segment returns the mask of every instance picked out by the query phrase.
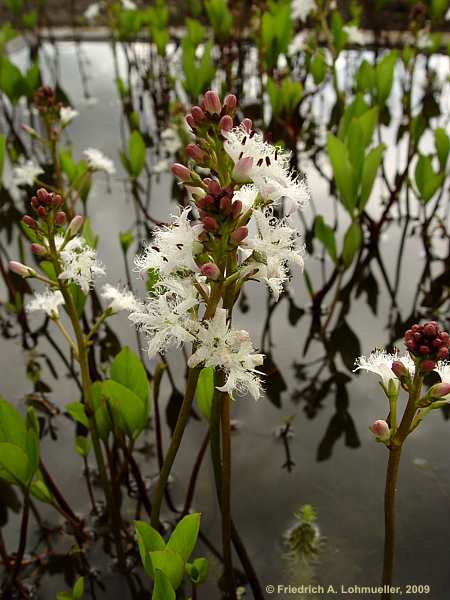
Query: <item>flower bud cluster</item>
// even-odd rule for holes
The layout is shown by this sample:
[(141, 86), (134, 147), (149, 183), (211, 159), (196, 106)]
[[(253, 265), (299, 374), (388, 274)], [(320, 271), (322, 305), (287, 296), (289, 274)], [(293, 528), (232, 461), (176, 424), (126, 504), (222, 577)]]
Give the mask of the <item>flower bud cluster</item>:
[[(59, 210), (62, 204), (62, 197), (58, 194), (49, 192), (43, 188), (39, 188), (36, 193), (36, 195), (31, 198), (31, 206), (38, 219), (46, 222), (53, 221), (56, 225), (61, 226), (65, 224), (67, 216), (63, 210)], [(38, 223), (35, 218), (27, 214), (25, 214), (22, 220), (24, 224), (33, 229), (38, 229)]]
[(450, 338), (449, 334), (440, 328), (437, 322), (431, 321), (422, 325), (416, 324), (406, 331), (404, 339), (406, 347), (412, 356), (420, 361), (420, 366), (423, 371), (432, 371), (436, 366), (437, 361), (445, 360), (449, 357)]
[(38, 88), (33, 97), (33, 103), (43, 118), (55, 121), (59, 119), (62, 103), (57, 100), (55, 90), (48, 86), (42, 86)]

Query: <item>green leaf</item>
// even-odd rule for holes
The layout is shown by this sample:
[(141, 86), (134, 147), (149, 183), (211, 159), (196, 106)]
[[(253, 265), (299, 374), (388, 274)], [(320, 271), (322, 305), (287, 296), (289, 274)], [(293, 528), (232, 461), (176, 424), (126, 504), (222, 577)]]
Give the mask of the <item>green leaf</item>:
[(196, 544), (199, 531), (201, 514), (199, 513), (194, 513), (184, 517), (177, 525), (171, 535), (167, 543), (167, 548), (175, 551), (186, 561), (188, 560)]
[(4, 399), (0, 398), (0, 442), (7, 442), (25, 449), (26, 445), (26, 437), (27, 433), (24, 419), (16, 409)]
[(96, 426), (98, 433), (101, 439), (106, 442), (108, 438), (109, 434), (112, 429), (112, 424), (110, 415), (110, 411), (107, 405), (107, 400), (103, 394), (102, 389), (103, 382), (97, 381), (93, 383), (91, 390), (92, 403), (93, 407)]
[(202, 368), (198, 379), (196, 391), (196, 397), (198, 408), (206, 420), (209, 421), (210, 417), (214, 393), (214, 369), (210, 367)]
[(163, 550), (150, 552), (150, 557), (152, 564), (153, 571), (161, 570), (167, 577), (175, 591), (181, 583), (184, 573), (185, 564), (183, 558), (175, 551), (167, 548)]
[(6, 137), (4, 134), (0, 134), (0, 188), (1, 186), (1, 181), (4, 165), (4, 160), (6, 145)]
[(39, 463), (39, 423), (35, 412), (33, 408), (29, 407), (27, 412), (26, 421), (27, 432), (26, 443), (26, 451), (33, 476), (38, 469)]
[(84, 404), (80, 402), (74, 402), (66, 405), (65, 409), (68, 414), (76, 421), (80, 423), (89, 430), (89, 421), (87, 416), (85, 410)]
[(146, 147), (142, 137), (136, 129), (131, 135), (129, 140), (128, 147), (128, 158), (131, 170), (131, 175), (135, 178), (139, 176), (144, 167), (146, 158)]
[(359, 199), (359, 206), (360, 210), (363, 210), (369, 200), (378, 170), (380, 164), (382, 159), (385, 148), (384, 144), (381, 144), (370, 151), (365, 158), (362, 171), (361, 180), (361, 187)]
[(107, 380), (101, 383), (102, 389), (102, 394), (107, 397), (113, 410), (117, 426), (132, 439), (135, 439), (139, 433), (143, 430), (147, 422), (148, 415), (143, 401), (135, 393), (116, 381), (112, 380)]
[(30, 488), (30, 492), (35, 498), (44, 503), (51, 504), (53, 501), (53, 497), (50, 491), (45, 483), (41, 480), (36, 480), (38, 481), (33, 481)]
[(78, 284), (73, 283), (69, 285), (69, 291), (73, 302), (75, 306), (78, 317), (82, 315), (87, 298), (87, 294), (85, 294)]
[(148, 403), (149, 391), (149, 387), (146, 372), (142, 363), (136, 354), (128, 347), (124, 347), (114, 359), (111, 365), (110, 374), (111, 379), (121, 384), (133, 392), (142, 400), (145, 405)]
[(10, 443), (2, 442), (0, 444), (0, 478), (4, 479), (8, 482), (28, 487), (33, 474), (27, 455), (23, 449)]
[(131, 229), (124, 232), (120, 232), (119, 235), (119, 239), (122, 251), (126, 255), (131, 245), (134, 241), (134, 234), (132, 230)]
[(324, 80), (328, 69), (325, 57), (325, 53), (322, 49), (318, 49), (313, 56), (310, 66), (309, 70), (313, 78), (315, 84), (318, 85)]
[(168, 577), (164, 573), (161, 569), (156, 569), (155, 574), (155, 580), (154, 587), (152, 595), (152, 600), (175, 600), (176, 596), (175, 592)]
[(84, 579), (83, 577), (79, 577), (76, 582), (73, 588), (72, 592), (73, 600), (81, 600), (82, 597), (84, 592)]
[(57, 600), (73, 600), (73, 597), (71, 592), (67, 592), (63, 591), (65, 592), (59, 592), (56, 594)]
[(350, 226), (345, 235), (344, 240), (343, 250), (342, 257), (344, 265), (347, 269), (351, 264), (354, 257), (359, 250), (362, 240), (362, 232), (359, 224), (355, 222), (350, 225)]
[[(435, 137), (435, 144), (440, 166), (440, 170), (445, 171), (449, 153), (450, 151), (450, 139), (449, 137), (443, 128), (437, 128), (434, 133)], [(0, 175), (1, 173), (1, 154), (0, 156)]]
[(0, 88), (8, 97), (13, 105), (15, 105), (21, 96), (27, 95), (27, 85), (25, 80), (17, 66), (15, 65), (4, 55), (0, 55)]
[(335, 233), (331, 227), (326, 224), (322, 216), (317, 216), (314, 223), (314, 233), (316, 237), (325, 247), (334, 263), (338, 262), (337, 261), (337, 253), (336, 246)]
[(425, 203), (429, 201), (439, 188), (443, 180), (444, 174), (436, 174), (433, 169), (432, 164), (432, 160), (430, 156), (421, 155), (416, 165), (415, 172), (415, 180), (421, 199)]
[(380, 105), (385, 103), (391, 91), (393, 80), (394, 68), (397, 61), (397, 52), (394, 50), (385, 55), (375, 67), (375, 81), (377, 92), (377, 100)]
[(186, 563), (186, 571), (191, 581), (197, 585), (205, 582), (207, 578), (208, 574), (208, 562), (206, 558), (197, 558), (191, 563)]
[(327, 139), (327, 148), (331, 163), (337, 188), (342, 201), (346, 209), (351, 213), (355, 205), (356, 199), (353, 190), (353, 174), (346, 145), (339, 139), (330, 133)]
[(158, 531), (157, 531), (147, 523), (143, 521), (135, 521), (134, 524), (142, 563), (148, 575), (153, 577), (154, 575), (152, 563), (150, 557), (150, 552), (161, 550), (165, 550), (165, 543)]
[(358, 92), (364, 92), (372, 90), (375, 84), (375, 72), (373, 67), (367, 60), (363, 60), (357, 72), (355, 77), (356, 87)]
[(93, 249), (96, 249), (98, 240), (98, 236), (96, 236), (93, 230), (91, 220), (88, 216), (84, 221), (82, 231), (82, 236), (85, 240), (88, 246)]
[(87, 458), (90, 452), (91, 448), (91, 439), (87, 436), (77, 436), (75, 440), (75, 449), (78, 454), (84, 458)]

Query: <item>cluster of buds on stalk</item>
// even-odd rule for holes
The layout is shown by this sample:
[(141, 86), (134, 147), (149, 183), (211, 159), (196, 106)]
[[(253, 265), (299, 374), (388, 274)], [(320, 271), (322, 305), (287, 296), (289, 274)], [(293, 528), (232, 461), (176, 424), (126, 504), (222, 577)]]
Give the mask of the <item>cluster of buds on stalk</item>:
[(33, 97), (33, 103), (43, 118), (49, 121), (55, 121), (59, 119), (62, 103), (57, 100), (56, 93), (54, 89), (48, 86), (42, 86), (38, 88)]
[(427, 372), (431, 371), (435, 368), (438, 361), (446, 360), (449, 356), (450, 338), (449, 334), (441, 329), (436, 321), (431, 321), (422, 325), (416, 324), (406, 331), (404, 338), (405, 345), (412, 357), (417, 362), (423, 372)]

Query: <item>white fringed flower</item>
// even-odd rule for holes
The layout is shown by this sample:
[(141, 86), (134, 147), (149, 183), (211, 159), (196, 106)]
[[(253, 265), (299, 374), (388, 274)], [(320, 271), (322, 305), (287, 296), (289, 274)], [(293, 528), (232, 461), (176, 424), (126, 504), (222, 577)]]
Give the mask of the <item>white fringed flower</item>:
[(89, 5), (87, 9), (85, 10), (83, 14), (85, 18), (89, 21), (91, 21), (95, 20), (98, 16), (100, 12), (101, 7), (101, 3), (97, 2)]
[(189, 220), (190, 208), (185, 208), (178, 217), (172, 216), (172, 222), (170, 226), (157, 229), (152, 243), (147, 246), (142, 254), (135, 258), (136, 271), (142, 273), (153, 269), (164, 275), (170, 275), (179, 271), (197, 272), (198, 268), (194, 260), (194, 256), (203, 249), (198, 237), (203, 230), (202, 224), (192, 225)]
[(126, 288), (121, 289), (109, 284), (105, 284), (102, 289), (101, 296), (110, 302), (108, 307), (112, 312), (114, 314), (122, 311), (135, 312), (142, 306), (136, 298), (132, 292)]
[(52, 319), (58, 318), (59, 314), (58, 307), (64, 303), (64, 299), (62, 294), (59, 290), (57, 291), (46, 290), (44, 293), (35, 293), (32, 299), (27, 303), (26, 308), (27, 312), (43, 311)]
[(434, 371), (438, 373), (440, 377), (442, 382), (450, 384), (450, 362), (446, 361), (439, 361)]
[(271, 202), (276, 203), (284, 198), (284, 207), (287, 214), (292, 213), (296, 209), (304, 207), (308, 200), (308, 191), (305, 182), (297, 176), (292, 174), (289, 167), (290, 153), (282, 150), (264, 141), (263, 136), (255, 131), (249, 132), (246, 127), (242, 125), (224, 133), (225, 139), (224, 148), (235, 164), (235, 174), (242, 180), (252, 181), (256, 186), (264, 199)]
[(103, 267), (98, 263), (95, 250), (89, 247), (85, 241), (81, 237), (76, 237), (69, 241), (60, 253), (60, 257), (63, 264), (63, 270), (59, 276), (60, 279), (67, 280), (80, 286), (83, 292), (87, 294), (91, 284), (95, 276), (105, 274)]
[(366, 42), (366, 37), (363, 31), (359, 29), (356, 25), (352, 24), (353, 25), (347, 25), (342, 28), (347, 33), (349, 42), (355, 44), (363, 46)]
[(137, 9), (137, 5), (131, 0), (121, 0), (121, 4), (123, 9), (126, 10), (135, 10)]
[(149, 341), (147, 350), (150, 358), (172, 346), (178, 347), (184, 343), (195, 341), (194, 333), (197, 327), (196, 321), (188, 315), (190, 310), (197, 306), (199, 302), (196, 291), (191, 281), (187, 281), (172, 279), (168, 279), (157, 285), (154, 291), (155, 295), (150, 297), (137, 311), (130, 314), (128, 318), (147, 334)]
[(259, 191), (257, 187), (251, 184), (247, 184), (240, 187), (240, 189), (236, 190), (233, 194), (232, 200), (242, 202), (243, 210), (244, 212), (249, 209), (253, 207), (257, 198)]
[(103, 171), (111, 175), (115, 174), (115, 167), (113, 161), (104, 155), (100, 150), (93, 148), (87, 148), (83, 153), (86, 158), (89, 168), (96, 171)]
[(291, 7), (291, 15), (294, 20), (300, 20), (303, 22), (305, 22), (310, 13), (318, 9), (314, 0), (292, 0)]
[(229, 393), (232, 398), (236, 394), (250, 393), (255, 399), (259, 398), (261, 391), (261, 385), (255, 368), (263, 363), (263, 355), (255, 352), (248, 332), (241, 330), (233, 330), (228, 326), (226, 318), (226, 309), (219, 308), (212, 319), (201, 324), (196, 334), (197, 348), (188, 361), (188, 366), (192, 368), (202, 363), (207, 367), (219, 368), (224, 371), (226, 378), (225, 384), (217, 389)]
[(69, 106), (63, 106), (60, 110), (60, 121), (62, 126), (64, 127), (68, 125), (79, 113), (71, 107)]
[(35, 180), (38, 176), (44, 172), (42, 168), (38, 165), (36, 165), (33, 161), (29, 160), (25, 162), (14, 168), (13, 173), (13, 180), (16, 186), (23, 185), (32, 186)]
[(289, 270), (294, 268), (303, 269), (303, 259), (304, 247), (298, 245), (299, 237), (297, 231), (289, 226), (286, 219), (280, 220), (274, 217), (270, 209), (264, 210), (255, 210), (252, 216), (256, 222), (257, 236), (245, 240), (245, 246), (253, 252), (246, 269), (248, 271), (257, 270), (252, 279), (265, 281), (272, 292), (276, 300), (278, 300), (284, 284), (288, 278)]
[(413, 377), (415, 370), (415, 366), (413, 361), (409, 355), (404, 355), (400, 357), (396, 354), (390, 354), (385, 351), (380, 349), (372, 352), (368, 357), (364, 356), (359, 357), (356, 361), (356, 367), (353, 372), (355, 372), (361, 369), (376, 374), (381, 378), (383, 386), (388, 391), (390, 381), (393, 381), (397, 388), (398, 388), (400, 382), (392, 370), (392, 364), (394, 360), (402, 362), (411, 375)]

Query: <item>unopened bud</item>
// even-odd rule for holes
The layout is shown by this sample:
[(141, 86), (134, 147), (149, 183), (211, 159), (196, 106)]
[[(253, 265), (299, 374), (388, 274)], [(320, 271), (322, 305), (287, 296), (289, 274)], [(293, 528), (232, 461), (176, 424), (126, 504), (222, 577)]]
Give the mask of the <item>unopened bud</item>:
[(39, 200), (44, 203), (46, 204), (50, 204), (51, 202), (51, 195), (42, 187), (37, 190), (36, 194)]
[(202, 220), (205, 228), (208, 231), (217, 231), (219, 228), (219, 226), (215, 218), (214, 218), (210, 216), (204, 216)]
[(9, 270), (14, 273), (24, 278), (26, 278), (35, 275), (35, 271), (29, 267), (19, 262), (15, 261), (10, 261), (9, 264)]
[(242, 226), (237, 229), (231, 233), (231, 238), (236, 242), (240, 242), (244, 240), (248, 235), (248, 229), (246, 226)]
[(448, 358), (449, 354), (449, 349), (446, 347), (441, 347), (438, 351), (436, 355), (437, 359), (440, 360), (444, 360)]
[(450, 383), (441, 382), (437, 384), (436, 384), (430, 388), (427, 394), (427, 396), (435, 398), (442, 398), (448, 396), (450, 393)]
[(213, 195), (214, 196), (218, 195), (221, 191), (221, 187), (219, 183), (215, 180), (212, 179), (208, 181), (208, 193)]
[(191, 129), (193, 129), (196, 127), (196, 123), (194, 118), (192, 114), (190, 113), (185, 117), (186, 122)]
[(219, 127), (220, 131), (230, 131), (233, 129), (233, 125), (234, 125), (232, 117), (228, 115), (224, 115), (220, 120), (219, 123)]
[(434, 370), (436, 366), (436, 362), (432, 360), (428, 359), (421, 361), (420, 366), (420, 367), (423, 372), (430, 372)]
[(31, 127), (26, 124), (22, 124), (22, 130), (24, 131), (31, 136), (35, 138), (39, 137), (38, 133)]
[(233, 94), (228, 94), (224, 99), (224, 104), (227, 108), (232, 110), (236, 108), (237, 104), (237, 99), (235, 95)]
[(241, 124), (249, 133), (252, 131), (253, 125), (252, 120), (248, 118), (244, 118)]
[(220, 270), (216, 264), (211, 262), (209, 262), (202, 265), (201, 269), (201, 273), (209, 279), (214, 280), (218, 278), (220, 274)]
[(72, 237), (76, 235), (79, 231), (83, 225), (84, 219), (81, 215), (75, 215), (69, 224), (68, 229), (69, 235)]
[(189, 169), (185, 166), (179, 163), (174, 163), (171, 168), (173, 175), (182, 181), (189, 181), (191, 178), (191, 170)]
[(204, 189), (200, 187), (198, 187), (186, 185), (185, 187), (188, 192), (192, 194), (195, 198), (203, 198), (207, 195)]
[(394, 360), (391, 365), (391, 369), (396, 376), (400, 379), (407, 377), (409, 374), (409, 372), (406, 366), (402, 362), (398, 360)]
[(45, 219), (47, 215), (46, 210), (43, 206), (39, 206), (37, 209), (38, 214), (41, 219)]
[(205, 93), (203, 101), (203, 105), (206, 111), (211, 114), (215, 114), (219, 115), (221, 113), (222, 107), (220, 99), (217, 93), (210, 90)]
[(197, 144), (191, 143), (186, 146), (186, 152), (189, 157), (198, 162), (203, 162), (207, 156), (206, 154)]
[(53, 194), (52, 196), (52, 200), (53, 204), (56, 208), (60, 207), (62, 203), (62, 199), (61, 195), (57, 194)]
[(242, 209), (242, 202), (239, 200), (237, 200), (233, 202), (232, 207), (232, 214), (233, 218), (237, 218), (241, 213)]
[(382, 420), (377, 420), (372, 424), (371, 430), (377, 438), (383, 441), (387, 441), (390, 436), (390, 430), (388, 425), (386, 421)]
[(66, 221), (66, 216), (65, 212), (61, 211), (60, 211), (56, 213), (55, 218), (55, 223), (60, 226), (64, 225), (64, 224)]
[(36, 243), (32, 243), (31, 246), (31, 251), (35, 254), (39, 256), (45, 256), (47, 253), (47, 248), (44, 246), (40, 244)]
[(193, 106), (191, 110), (191, 113), (193, 118), (196, 122), (200, 122), (206, 118), (206, 116), (203, 110), (198, 106)]
[(219, 202), (220, 207), (220, 211), (224, 213), (224, 214), (228, 214), (230, 212), (231, 208), (231, 200), (229, 196), (225, 195), (220, 200), (220, 204)]
[(22, 222), (26, 225), (31, 228), (35, 228), (37, 225), (36, 221), (29, 215), (24, 215), (22, 219)]

